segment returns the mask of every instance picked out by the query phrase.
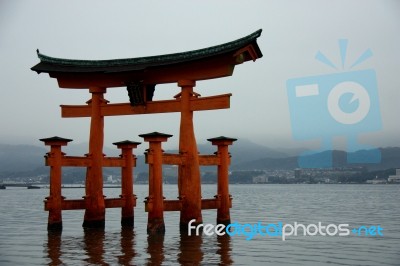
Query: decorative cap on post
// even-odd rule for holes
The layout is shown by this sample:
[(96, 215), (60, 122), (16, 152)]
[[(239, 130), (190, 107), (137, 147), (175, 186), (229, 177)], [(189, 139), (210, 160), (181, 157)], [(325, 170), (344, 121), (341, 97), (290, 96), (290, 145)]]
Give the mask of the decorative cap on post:
[(180, 87), (184, 87), (188, 86), (193, 87), (196, 85), (196, 81), (192, 80), (178, 80), (178, 86)]
[(45, 145), (49, 146), (53, 145), (66, 146), (68, 143), (72, 141), (72, 139), (68, 139), (56, 136), (53, 137), (40, 139), (39, 140), (45, 143)]
[(232, 145), (234, 141), (238, 141), (237, 140), (236, 138), (231, 138), (223, 136), (218, 137), (214, 138), (206, 139), (212, 143), (212, 145)]
[(141, 144), (141, 142), (137, 142), (126, 140), (123, 141), (117, 142), (112, 143), (114, 144), (112, 145), (116, 145), (119, 149), (126, 148), (137, 148), (137, 146)]
[(143, 140), (147, 142), (154, 141), (158, 141), (163, 142), (167, 141), (167, 139), (173, 136), (173, 135), (161, 133), (159, 132), (150, 132), (152, 133), (142, 134), (138, 135), (143, 138), (145, 139)]

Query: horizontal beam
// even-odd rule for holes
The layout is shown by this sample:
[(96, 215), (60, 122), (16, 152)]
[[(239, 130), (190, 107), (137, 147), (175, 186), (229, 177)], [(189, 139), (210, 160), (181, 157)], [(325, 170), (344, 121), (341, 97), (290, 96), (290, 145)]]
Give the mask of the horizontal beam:
[(164, 211), (180, 211), (182, 208), (182, 201), (180, 200), (165, 200), (163, 201)]
[[(92, 161), (91, 157), (73, 156), (63, 156), (61, 159), (61, 166), (80, 167), (87, 167), (91, 166), (92, 162)], [(105, 167), (124, 167), (126, 164), (125, 159), (118, 157), (104, 157), (103, 160), (102, 166)], [(51, 157), (46, 157), (46, 166), (51, 166), (55, 164), (55, 159)], [(134, 168), (136, 165), (136, 158), (132, 158), (133, 166)]]
[(226, 109), (230, 108), (230, 97), (233, 95), (230, 93), (228, 94), (219, 95), (213, 96), (204, 97), (192, 98), (190, 101), (191, 111), (202, 111), (209, 110), (222, 109)]
[[(118, 157), (104, 157), (103, 160), (102, 166), (105, 167), (124, 167), (126, 164), (125, 159)], [(136, 166), (135, 162), (137, 161), (134, 158), (133, 162), (133, 166)]]
[[(126, 200), (122, 198), (108, 198), (110, 199), (105, 199), (105, 208), (114, 208), (125, 207)], [(134, 205), (132, 206), (136, 206), (136, 201), (137, 200), (133, 199), (134, 201)]]
[(199, 165), (207, 166), (208, 165), (220, 165), (220, 160), (219, 156), (215, 155), (199, 155)]
[[(132, 106), (128, 103), (118, 103), (112, 104), (104, 103), (101, 107), (101, 115), (106, 116), (135, 115), (146, 114), (164, 113), (177, 112), (181, 112), (181, 102), (179, 98), (175, 100), (149, 101), (144, 105)], [(230, 108), (230, 98), (232, 94), (225, 94), (221, 95), (195, 98), (191, 99), (190, 103), (192, 111), (198, 111), (222, 109)], [(86, 105), (61, 105), (61, 114), (63, 118), (82, 117), (91, 117), (91, 104)]]
[(218, 209), (220, 207), (221, 201), (220, 199), (202, 199), (201, 202), (201, 209)]
[[(91, 166), (91, 160), (89, 157), (73, 156), (63, 156), (61, 159), (61, 166), (83, 167), (86, 167)], [(48, 166), (53, 166), (56, 162), (55, 163), (55, 158), (51, 157), (45, 157), (45, 165)]]
[[(162, 156), (162, 164), (167, 165), (185, 165), (185, 155), (164, 153)], [(220, 163), (220, 158), (216, 155), (198, 155), (199, 161), (199, 165), (209, 166), (212, 165), (219, 165)], [(145, 161), (148, 165), (153, 163), (153, 158), (152, 154), (146, 154)]]
[[(74, 210), (85, 209), (86, 207), (85, 203), (85, 199), (73, 199), (71, 200), (61, 200), (61, 209), (64, 210)], [(105, 199), (105, 208), (117, 208), (124, 207), (126, 203), (126, 199), (122, 198), (108, 198), (110, 199)], [(44, 201), (45, 205), (45, 210), (48, 211), (51, 209), (52, 201), (50, 200), (46, 200)], [(136, 206), (136, 200), (134, 197), (132, 200), (133, 202), (133, 206)]]
[[(185, 158), (183, 155), (177, 154), (170, 154), (164, 153), (162, 156), (162, 164), (169, 165), (184, 165)], [(151, 158), (151, 155), (150, 156)]]
[(81, 209), (85, 209), (85, 200), (83, 199), (74, 199), (72, 200), (62, 200), (61, 202), (62, 210), (72, 210)]
[[(85, 209), (86, 207), (85, 203), (85, 199), (80, 199), (64, 200), (64, 198), (61, 202), (61, 210), (72, 210)], [(180, 211), (182, 208), (182, 200), (163, 200), (164, 211)], [(201, 209), (218, 209), (221, 203), (221, 199), (216, 198), (212, 199), (201, 199)], [(105, 208), (120, 208), (125, 206), (126, 202), (125, 198), (110, 198), (105, 200)], [(44, 208), (47, 212), (51, 209), (52, 201), (50, 200), (44, 200)], [(145, 211), (147, 212), (151, 211), (152, 205), (145, 201)], [(136, 206), (136, 200), (137, 199), (133, 198), (133, 206)], [(230, 209), (232, 206), (232, 201), (230, 198)]]
[[(80, 199), (66, 200), (62, 199), (61, 202), (61, 209), (64, 210), (72, 210), (85, 209), (85, 201), (84, 199)], [(45, 211), (48, 211), (53, 208), (52, 207), (53, 200), (49, 199), (44, 201), (44, 207)]]

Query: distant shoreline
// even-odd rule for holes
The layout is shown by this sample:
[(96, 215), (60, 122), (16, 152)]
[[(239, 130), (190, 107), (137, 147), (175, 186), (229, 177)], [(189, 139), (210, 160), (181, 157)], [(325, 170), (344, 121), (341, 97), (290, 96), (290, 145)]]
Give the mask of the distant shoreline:
[[(240, 185), (400, 185), (400, 183), (379, 183), (375, 184), (369, 183), (233, 183), (229, 185), (235, 185), (233, 186)], [(17, 184), (19, 185), (11, 184), (5, 184), (2, 189), (17, 188), (26, 188), (30, 185), (25, 185)], [(83, 189), (86, 187), (84, 186), (75, 186), (71, 184), (67, 184), (62, 186), (62, 189)], [(37, 186), (37, 188), (44, 189), (48, 189), (51, 187), (50, 186), (46, 184), (47, 185), (41, 185)], [(119, 186), (103, 186), (103, 188), (121, 188), (120, 184)], [(134, 186), (148, 186), (148, 184), (134, 184)], [(201, 185), (218, 185), (215, 183), (216, 184), (210, 183), (204, 183)], [(176, 184), (163, 184), (166, 185), (178, 185)]]

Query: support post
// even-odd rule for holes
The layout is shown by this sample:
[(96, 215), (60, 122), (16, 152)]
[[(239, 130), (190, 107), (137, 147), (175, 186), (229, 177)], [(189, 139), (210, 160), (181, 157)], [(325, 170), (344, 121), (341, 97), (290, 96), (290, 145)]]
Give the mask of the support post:
[(169, 137), (172, 137), (172, 135), (165, 134), (157, 132), (151, 133), (138, 135), (144, 139), (144, 141), (149, 142), (149, 149), (147, 155), (147, 162), (149, 165), (149, 195), (146, 200), (145, 204), (148, 211), (148, 216), (147, 233), (150, 234), (165, 233), (165, 227), (163, 214), (164, 208), (163, 201), (164, 201), (162, 185), (162, 155), (163, 151), (161, 146), (161, 142), (166, 142)]
[(125, 204), (121, 211), (121, 227), (134, 227), (134, 208), (136, 205), (136, 195), (133, 194), (133, 167), (135, 166), (136, 158), (133, 154), (133, 149), (137, 148), (140, 142), (134, 142), (126, 140), (124, 141), (112, 143), (122, 150), (121, 156), (124, 160), (125, 164), (121, 169), (121, 198), (125, 200)]
[(104, 128), (104, 117), (101, 113), (101, 105), (105, 102), (104, 95), (107, 89), (100, 87), (90, 87), (89, 92), (93, 94), (89, 103), (91, 107), (91, 123), (90, 128), (89, 151), (88, 155), (91, 161), (91, 166), (87, 168), (85, 191), (86, 195), (84, 196), (86, 208), (84, 218), (83, 227), (92, 228), (104, 228), (105, 224), (105, 204), (103, 192), (103, 174), (102, 170), (103, 158)]
[(217, 210), (217, 224), (222, 224), (226, 226), (231, 223), (230, 216), (230, 209), (231, 197), (229, 193), (229, 173), (230, 155), (228, 150), (228, 146), (234, 144), (232, 143), (238, 139), (223, 137), (224, 136), (208, 139), (212, 144), (217, 146), (218, 148), (217, 154), (220, 158), (220, 163), (218, 166), (218, 181), (217, 196), (221, 201), (220, 206)]
[(72, 141), (71, 139), (67, 139), (58, 137), (53, 137), (49, 138), (40, 139), (40, 141), (43, 141), (46, 146), (51, 146), (50, 151), (47, 155), (47, 158), (52, 158), (52, 163), (50, 166), (50, 193), (49, 197), (46, 197), (47, 204), (49, 207), (48, 225), (47, 228), (50, 231), (55, 231), (62, 230), (62, 199), (63, 199), (61, 186), (62, 182), (61, 178), (62, 176), (62, 160), (63, 154), (60, 146), (66, 146), (68, 142)]
[(178, 86), (181, 87), (181, 93), (176, 97), (180, 96), (181, 104), (181, 118), (180, 125), (179, 148), (179, 153), (183, 156), (185, 156), (185, 164), (179, 165), (178, 176), (178, 182), (179, 198), (182, 202), (182, 209), (180, 215), (180, 229), (183, 231), (187, 231), (189, 222), (194, 219), (195, 221), (192, 225), (197, 225), (202, 223), (201, 203), (201, 181), (197, 145), (194, 132), (193, 119), (193, 112), (191, 109), (191, 100), (199, 96), (198, 94), (194, 93), (193, 88), (195, 85), (195, 81), (189, 80), (178, 80)]

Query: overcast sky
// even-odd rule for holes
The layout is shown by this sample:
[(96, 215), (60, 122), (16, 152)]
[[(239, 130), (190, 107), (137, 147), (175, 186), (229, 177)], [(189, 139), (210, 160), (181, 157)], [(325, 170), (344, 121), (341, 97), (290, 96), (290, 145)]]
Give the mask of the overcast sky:
[[(341, 65), (338, 39), (348, 39), (347, 62), (353, 62), (368, 48), (374, 55), (351, 70), (372, 69), (376, 72), (382, 127), (378, 132), (360, 134), (361, 141), (377, 146), (399, 146), (400, 82), (400, 1), (213, 1), (11, 1), (0, 0), (0, 87), (1, 91), (0, 120), (0, 143), (41, 145), (37, 139), (56, 135), (73, 139), (77, 143), (87, 142), (89, 133), (89, 118), (61, 118), (59, 104), (84, 104), (90, 97), (87, 90), (58, 89), (57, 81), (46, 74), (37, 74), (29, 69), (39, 62), (36, 53), (37, 48), (44, 54), (55, 57), (77, 59), (101, 59), (130, 58), (187, 51), (225, 43), (247, 35), (261, 28), (263, 32), (258, 42), (264, 57), (256, 61), (236, 66), (233, 76), (210, 81), (198, 82), (195, 90), (204, 96), (228, 93), (232, 93), (231, 109), (200, 112), (195, 113), (195, 127), (198, 143), (205, 143), (207, 138), (223, 135), (247, 139), (271, 147), (298, 147), (319, 142), (301, 142), (293, 139), (286, 86), (286, 81), (293, 78), (331, 74), (350, 70), (346, 68), (334, 69), (316, 60), (315, 55), (319, 50), (337, 65)], [(166, 147), (174, 147), (178, 141), (179, 123), (179, 114), (155, 114), (138, 116), (107, 117), (105, 121), (105, 145), (110, 146), (112, 142), (128, 139), (140, 141), (138, 134), (158, 131), (175, 135)], [(155, 99), (171, 99), (178, 91), (176, 83), (157, 86)], [(110, 88), (105, 98), (113, 102), (125, 102), (129, 99), (125, 88)], [(345, 138), (346, 134), (334, 137), (334, 143), (340, 144)]]

